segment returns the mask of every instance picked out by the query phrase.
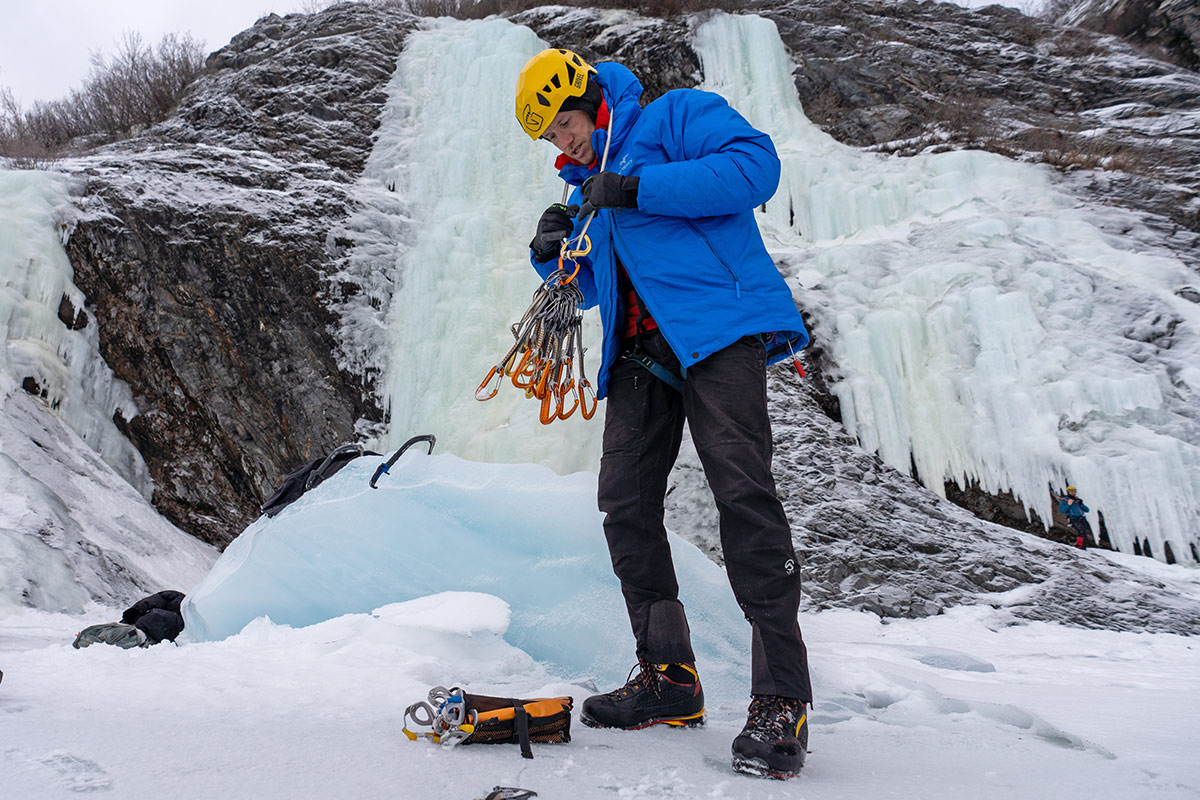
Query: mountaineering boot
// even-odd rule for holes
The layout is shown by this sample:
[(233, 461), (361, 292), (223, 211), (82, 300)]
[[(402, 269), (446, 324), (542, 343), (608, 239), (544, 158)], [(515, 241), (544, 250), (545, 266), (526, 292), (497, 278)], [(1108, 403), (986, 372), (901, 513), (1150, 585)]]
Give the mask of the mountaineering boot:
[(640, 671), (622, 687), (607, 693), (591, 696), (584, 701), (580, 719), (588, 727), (636, 730), (660, 723), (678, 727), (703, 725), (704, 719), (704, 696), (694, 664), (656, 664), (639, 660)]
[(805, 703), (801, 700), (774, 695), (753, 695), (746, 724), (732, 744), (732, 765), (735, 771), (761, 777), (788, 778), (796, 775), (803, 766), (807, 751), (808, 729)]

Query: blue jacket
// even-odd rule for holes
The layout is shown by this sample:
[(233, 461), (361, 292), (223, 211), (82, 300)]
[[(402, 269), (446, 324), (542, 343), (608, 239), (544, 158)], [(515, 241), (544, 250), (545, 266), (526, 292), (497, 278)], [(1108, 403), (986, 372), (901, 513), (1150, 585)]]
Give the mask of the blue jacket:
[[(644, 304), (685, 369), (747, 335), (763, 334), (771, 364), (806, 345), (809, 337), (789, 289), (764, 246), (753, 211), (772, 197), (779, 182), (780, 162), (769, 136), (755, 129), (718, 94), (688, 89), (671, 91), (643, 109), (638, 102), (643, 90), (637, 78), (623, 65), (599, 64), (597, 76), (611, 115), (611, 141), (606, 170), (639, 178), (638, 208), (599, 210), (587, 231), (593, 249), (581, 261), (578, 279), (587, 307), (599, 305), (604, 335), (596, 388), (599, 398), (607, 394), (608, 374), (619, 353), (623, 323), (616, 268), (618, 257)], [(580, 203), (579, 184), (599, 170), (568, 162), (558, 174), (574, 188), (570, 203)], [(606, 130), (597, 129), (591, 139), (598, 160), (604, 152)], [(555, 271), (557, 263), (532, 261), (544, 279)], [(584, 221), (575, 221), (576, 234)]]
[(1074, 498), (1076, 502), (1072, 504), (1067, 502), (1066, 497), (1060, 496), (1058, 504), (1060, 513), (1064, 514), (1069, 518), (1083, 517), (1090, 510), (1078, 497)]

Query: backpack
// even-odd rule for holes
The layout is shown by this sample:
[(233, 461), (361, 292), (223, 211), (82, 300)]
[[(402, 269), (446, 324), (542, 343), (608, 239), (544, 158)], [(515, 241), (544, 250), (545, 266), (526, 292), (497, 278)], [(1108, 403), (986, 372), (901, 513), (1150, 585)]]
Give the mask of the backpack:
[(73, 648), (80, 649), (95, 643), (102, 643), (115, 645), (124, 649), (147, 646), (148, 639), (145, 633), (133, 625), (124, 623), (115, 622), (90, 626), (79, 632), (73, 643)]
[(352, 460), (364, 455), (381, 455), (356, 444), (347, 444), (337, 448), (323, 459), (318, 459), (292, 472), (285, 477), (279, 487), (261, 506), (261, 511), (269, 517), (274, 517), (308, 491), (315, 487), (341, 469)]
[(487, 744), (518, 743), (523, 757), (533, 759), (530, 743), (570, 743), (570, 727), (573, 699), (568, 696), (549, 698), (519, 699), (465, 693), (459, 688), (434, 687), (429, 694), (429, 702), (412, 703), (405, 711), (403, 732), (412, 741), (417, 741), (419, 735), (406, 727), (410, 716), (417, 725), (431, 727), (431, 731), (423, 735), (449, 746), (474, 743)]
[(180, 608), (184, 594), (174, 590), (165, 590), (142, 599), (124, 611), (120, 622), (134, 625), (146, 634), (150, 644), (156, 644), (164, 640), (174, 641), (184, 629), (184, 622)]

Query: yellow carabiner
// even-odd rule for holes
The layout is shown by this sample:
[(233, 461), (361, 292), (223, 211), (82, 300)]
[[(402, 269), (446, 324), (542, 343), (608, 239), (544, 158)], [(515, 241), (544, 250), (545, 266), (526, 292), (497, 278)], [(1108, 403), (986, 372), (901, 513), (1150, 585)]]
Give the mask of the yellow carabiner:
[(567, 258), (574, 262), (574, 271), (567, 278), (562, 281), (561, 285), (566, 285), (573, 281), (580, 269), (580, 264), (577, 259), (582, 256), (586, 255), (590, 252), (592, 245), (590, 238), (585, 234), (582, 238), (583, 244), (581, 249), (571, 250), (567, 249), (569, 242), (565, 243), (559, 256), (558, 263), (559, 269), (565, 270), (564, 262), (564, 258)]

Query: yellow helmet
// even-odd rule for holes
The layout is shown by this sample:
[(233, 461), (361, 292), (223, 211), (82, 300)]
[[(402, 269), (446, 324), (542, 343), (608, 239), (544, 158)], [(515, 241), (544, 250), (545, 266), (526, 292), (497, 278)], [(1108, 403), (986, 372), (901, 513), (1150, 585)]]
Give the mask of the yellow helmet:
[(1074, 486), (1068, 486), (1067, 485), (1066, 490), (1068, 493), (1077, 491), (1076, 487)]
[(515, 114), (523, 129), (531, 139), (538, 139), (568, 99), (582, 97), (586, 91), (588, 82), (587, 75), (597, 71), (575, 53), (564, 49), (547, 49), (536, 55), (526, 63), (517, 80)]

